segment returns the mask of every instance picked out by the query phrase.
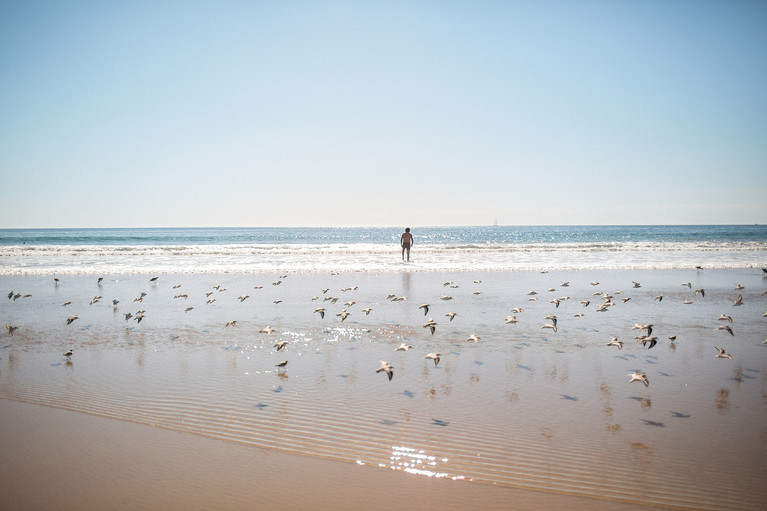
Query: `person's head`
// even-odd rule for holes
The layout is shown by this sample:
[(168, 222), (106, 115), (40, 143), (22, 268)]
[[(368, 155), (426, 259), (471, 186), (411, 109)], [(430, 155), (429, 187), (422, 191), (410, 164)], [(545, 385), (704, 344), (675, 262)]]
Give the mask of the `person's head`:
[(410, 232), (410, 228), (408, 226), (405, 230), (406, 233), (409, 233)]

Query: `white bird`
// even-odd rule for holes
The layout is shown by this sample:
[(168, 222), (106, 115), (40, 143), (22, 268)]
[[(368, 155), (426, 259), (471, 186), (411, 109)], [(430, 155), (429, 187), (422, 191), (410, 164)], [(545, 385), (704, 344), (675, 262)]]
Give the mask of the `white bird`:
[(548, 324), (543, 324), (541, 327), (541, 329), (552, 329), (556, 334), (557, 330), (557, 325), (553, 323), (546, 323)]
[[(452, 312), (450, 312), (444, 315), (449, 318), (451, 322), (457, 314), (458, 313)], [(765, 314), (767, 314), (766, 312)]]
[(475, 334), (472, 334), (467, 340), (466, 342), (472, 342), (477, 343), (480, 339), (480, 337)]
[(649, 382), (645, 373), (641, 372), (630, 373), (630, 378), (629, 383), (636, 382), (634, 381), (639, 381), (645, 384), (646, 387), (649, 386)]
[(403, 343), (398, 347), (394, 349), (396, 350), (394, 351), (407, 351), (413, 348), (413, 346)]
[(381, 372), (386, 372), (388, 377), (388, 378), (390, 382), (393, 376), (393, 366), (384, 361), (380, 361), (380, 366), (376, 371), (376, 373)]
[(519, 321), (518, 320), (515, 315), (510, 315), (505, 318), (505, 323), (508, 324), (515, 324)]
[(623, 348), (623, 342), (619, 341), (618, 338), (611, 336), (610, 338), (610, 342), (607, 343), (607, 346), (617, 346), (619, 350)]
[(419, 309), (423, 309), (424, 311), (424, 316), (426, 316), (428, 314), (430, 305), (428, 303), (424, 303), (418, 306)]
[(19, 327), (17, 326), (7, 325), (7, 329), (9, 336), (13, 336), (15, 329), (16, 331)]
[(429, 353), (423, 358), (426, 359), (430, 359), (434, 361), (435, 366), (439, 364), (440, 358), (440, 354), (438, 353)]
[(277, 350), (278, 351), (284, 351), (286, 346), (287, 346), (288, 342), (284, 340), (282, 340), (273, 345)]
[(452, 297), (448, 295), (442, 295), (440, 298), (440, 299), (445, 301), (450, 300), (452, 300)]
[(242, 295), (237, 298), (242, 302), (244, 302), (248, 297), (249, 299), (249, 295), (245, 294)]
[(731, 354), (726, 353), (724, 349), (717, 347), (716, 348), (719, 353), (714, 357), (717, 358), (726, 358), (731, 360), (732, 358)]
[(289, 361), (285, 360), (275, 365), (278, 369), (278, 371), (285, 368)]
[(67, 325), (69, 325), (74, 321), (78, 319), (79, 319), (77, 315), (73, 315), (67, 318)]
[(350, 314), (344, 308), (342, 311), (335, 315), (341, 318), (341, 321), (345, 321), (345, 320)]
[(274, 332), (275, 331), (270, 325), (266, 325), (265, 327), (260, 330), (259, 329), (259, 333), (265, 333), (268, 335)]
[(319, 313), (321, 316), (321, 318), (324, 318), (325, 310), (325, 308), (319, 307), (314, 310), (315, 313)]
[(73, 350), (71, 349), (62, 355), (64, 355), (68, 361), (73, 354)]
[(367, 316), (372, 310), (372, 308), (368, 307), (369, 308), (362, 309), (362, 313), (363, 311)]
[(718, 319), (719, 320), (725, 320), (731, 323), (733, 322), (732, 317), (724, 314), (721, 314)]
[(742, 305), (743, 301), (742, 295), (738, 295), (738, 297), (734, 300), (733, 301), (733, 306), (737, 306)]
[(432, 336), (434, 334), (437, 324), (433, 319), (434, 318), (429, 318), (429, 319), (423, 326), (423, 328), (430, 328)]
[(730, 335), (733, 335), (734, 337), (734, 334), (730, 326), (728, 325), (720, 325), (716, 327), (715, 330), (724, 330), (730, 333)]

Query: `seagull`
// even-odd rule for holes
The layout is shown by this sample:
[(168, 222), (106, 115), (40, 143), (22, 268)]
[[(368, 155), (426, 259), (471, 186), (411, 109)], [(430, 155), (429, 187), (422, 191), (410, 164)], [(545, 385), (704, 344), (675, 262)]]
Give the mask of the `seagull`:
[(622, 297), (622, 302), (625, 303), (631, 300), (631, 297), (624, 297), (623, 299)]
[(287, 344), (288, 344), (287, 341), (282, 340), (273, 345), (273, 347), (277, 348), (277, 351), (284, 351)]
[(590, 303), (590, 301), (588, 300), (584, 300), (580, 302), (583, 306), (583, 307), (587, 307)]
[(715, 330), (725, 330), (734, 336), (734, 334), (730, 326), (728, 325), (720, 325), (716, 327)]
[(342, 311), (336, 314), (336, 316), (341, 317), (341, 321), (345, 321), (345, 320), (350, 314), (344, 308)]
[(66, 302), (62, 304), (62, 306), (66, 306), (71, 304), (71, 301), (66, 301)]
[(721, 314), (718, 319), (721, 320), (725, 320), (730, 322), (731, 323), (733, 322), (732, 317), (724, 314)]
[(73, 354), (73, 350), (71, 349), (62, 355), (64, 355), (68, 361)]
[(367, 316), (372, 310), (372, 308), (368, 307), (369, 308), (362, 309), (362, 313), (363, 311)]
[(90, 301), (90, 305), (93, 305), (94, 303), (98, 303), (101, 297), (102, 296), (96, 296)]
[(242, 295), (237, 298), (241, 301), (239, 302), (244, 302), (248, 297), (249, 299), (249, 295), (245, 294)]
[(452, 312), (448, 312), (450, 313), (445, 314), (445, 316), (450, 318), (450, 321), (452, 321), (457, 314), (458, 313)]
[(547, 329), (545, 328), (552, 329), (556, 334), (557, 330), (557, 325), (553, 323), (548, 323), (541, 326), (541, 329)]
[(704, 299), (705, 297), (705, 290), (701, 288), (702, 289), (697, 289), (696, 288), (695, 293), (696, 297), (699, 293)]
[(519, 314), (519, 313), (523, 312), (523, 309), (519, 307), (514, 307), (516, 308), (511, 309), (511, 312), (515, 314)]
[(278, 369), (278, 371), (285, 368), (288, 363), (288, 361), (286, 360), (275, 365)]
[(714, 357), (717, 358), (726, 358), (731, 360), (732, 358), (731, 354), (726, 353), (724, 349), (717, 347), (716, 348), (719, 353)]
[(259, 329), (259, 333), (265, 333), (268, 335), (275, 331), (270, 325), (266, 325), (265, 327), (260, 330)]
[(738, 295), (737, 299), (733, 300), (733, 306), (737, 306), (742, 305), (743, 302), (742, 295)]
[(440, 354), (438, 353), (429, 353), (423, 358), (426, 359), (432, 359), (434, 362), (435, 366), (439, 364), (440, 358)]
[(14, 331), (18, 329), (19, 327), (17, 326), (7, 325), (7, 329), (9, 336), (13, 336), (14, 335)]
[(635, 288), (640, 288), (641, 286), (642, 285), (638, 282), (634, 281), (632, 281), (634, 289)]
[(663, 299), (663, 295), (661, 294), (658, 295), (653, 298), (659, 302), (661, 302)]
[(629, 383), (631, 383), (635, 381), (639, 381), (645, 384), (646, 387), (649, 386), (649, 382), (645, 373), (637, 371), (637, 372), (633, 373), (629, 375), (630, 377)]
[(388, 376), (390, 382), (393, 376), (393, 366), (384, 361), (380, 361), (380, 366), (376, 371), (376, 373), (381, 372), (386, 372)]
[(423, 328), (430, 328), (432, 336), (434, 334), (437, 324), (433, 319), (434, 318), (429, 318), (429, 319), (423, 326)]
[(325, 309), (321, 307), (318, 308), (316, 308), (314, 312), (317, 313), (319, 313), (324, 320)]
[(234, 326), (236, 326), (237, 321), (235, 320), (234, 320), (227, 322), (225, 325), (225, 327)]
[(74, 321), (80, 318), (76, 315), (73, 315), (67, 318), (67, 325), (69, 325)]
[(395, 348), (395, 351), (407, 351), (413, 348), (413, 346), (402, 343), (399, 347)]
[(648, 341), (650, 344), (648, 348), (648, 350), (652, 348), (656, 345), (657, 341), (657, 337), (655, 336), (647, 336), (643, 338), (640, 341), (644, 347)]
[(445, 301), (450, 300), (452, 300), (452, 297), (448, 295), (442, 295), (440, 298), (440, 299)]
[(343, 304), (347, 307), (350, 307), (357, 303), (356, 302), (351, 300), (344, 303), (346, 304)]
[(466, 342), (472, 342), (477, 343), (480, 339), (480, 337), (475, 334), (472, 334), (467, 340)]
[(519, 321), (518, 320), (515, 315), (510, 315), (505, 318), (505, 323), (508, 324), (515, 324)]
[(428, 313), (430, 305), (427, 303), (423, 303), (417, 308), (425, 310), (424, 311), (424, 315), (425, 317)]
[(133, 314), (130, 312), (123, 314), (126, 322), (133, 317)]
[(186, 308), (185, 311), (186, 312), (188, 312), (194, 309), (194, 307), (192, 306), (190, 306)]
[(184, 299), (188, 299), (188, 295), (186, 294), (178, 294), (174, 296), (174, 299), (182, 298)]
[(735, 286), (735, 290), (742, 290), (746, 288), (740, 284), (736, 284)]
[(623, 342), (619, 341), (618, 338), (611, 336), (610, 338), (610, 342), (607, 343), (607, 346), (617, 346), (619, 350), (623, 348)]

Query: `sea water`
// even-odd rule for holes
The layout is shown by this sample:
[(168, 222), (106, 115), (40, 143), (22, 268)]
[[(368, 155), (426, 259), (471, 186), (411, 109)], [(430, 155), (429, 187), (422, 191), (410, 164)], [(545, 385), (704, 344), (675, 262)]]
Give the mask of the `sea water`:
[(21, 275), (175, 273), (252, 273), (282, 271), (486, 271), (565, 269), (672, 269), (701, 267), (708, 268), (750, 268), (767, 266), (767, 226), (758, 225), (689, 226), (511, 226), (413, 227), (414, 241), (410, 262), (403, 262), (399, 241), (402, 228), (152, 228), (122, 229), (0, 229), (0, 275)]

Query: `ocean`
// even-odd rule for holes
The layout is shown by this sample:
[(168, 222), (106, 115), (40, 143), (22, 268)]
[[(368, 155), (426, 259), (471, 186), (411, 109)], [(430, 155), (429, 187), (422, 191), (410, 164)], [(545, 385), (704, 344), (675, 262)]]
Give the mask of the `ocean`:
[(26, 275), (178, 273), (257, 273), (281, 271), (400, 271), (406, 268), (410, 271), (494, 271), (564, 269), (681, 269), (699, 266), (711, 268), (750, 268), (767, 266), (767, 225), (688, 225), (684, 226), (512, 226), (412, 227), (415, 239), (410, 263), (402, 263), (399, 239), (403, 228), (184, 228), (90, 229), (0, 229), (0, 275)]

